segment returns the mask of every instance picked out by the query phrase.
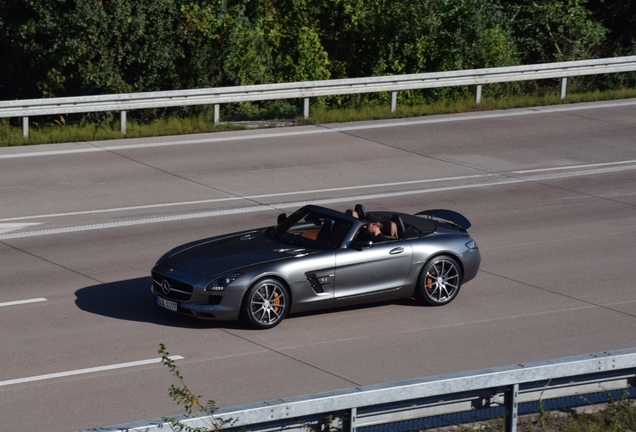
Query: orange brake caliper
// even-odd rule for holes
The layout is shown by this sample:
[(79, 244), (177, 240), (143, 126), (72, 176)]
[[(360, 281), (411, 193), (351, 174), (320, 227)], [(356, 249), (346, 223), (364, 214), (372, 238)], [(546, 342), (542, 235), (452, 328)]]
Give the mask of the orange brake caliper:
[[(279, 298), (279, 294), (276, 292), (274, 292), (274, 296), (275, 298), (273, 302), (273, 304), (278, 305), (282, 304), (281, 303), (281, 299)], [(274, 307), (274, 310), (277, 314), (279, 310), (279, 307)]]
[(433, 286), (434, 280), (429, 273), (428, 275), (427, 273), (426, 282), (426, 289), (429, 291), (433, 290)]

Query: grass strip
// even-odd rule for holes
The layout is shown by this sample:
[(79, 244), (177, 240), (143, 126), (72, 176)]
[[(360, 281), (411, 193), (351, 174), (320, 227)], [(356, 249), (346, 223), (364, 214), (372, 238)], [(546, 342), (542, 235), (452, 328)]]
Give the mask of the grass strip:
[[(456, 113), (531, 107), (632, 98), (636, 97), (636, 89), (622, 87), (622, 89), (569, 94), (563, 101), (556, 95), (544, 95), (508, 96), (499, 98), (489, 97), (483, 98), (480, 104), (476, 104), (472, 97), (456, 100), (445, 100), (419, 105), (400, 105), (399, 101), (395, 112), (390, 112), (390, 107), (366, 105), (357, 107), (329, 109), (313, 108), (310, 113), (310, 118), (297, 117), (291, 121), (279, 122), (274, 119), (253, 117), (250, 125), (257, 128), (274, 127), (281, 124), (290, 125), (301, 125), (412, 117)], [(64, 116), (44, 124), (33, 122), (29, 125), (29, 138), (24, 138), (21, 127), (12, 125), (8, 119), (0, 119), (0, 146), (16, 146), (41, 144), (109, 140), (122, 138), (119, 121), (98, 125), (77, 123), (67, 124)], [(215, 125), (209, 115), (200, 115), (196, 117), (170, 117), (158, 119), (149, 123), (128, 122), (125, 138), (136, 138), (238, 130), (247, 129), (246, 123), (230, 121)]]

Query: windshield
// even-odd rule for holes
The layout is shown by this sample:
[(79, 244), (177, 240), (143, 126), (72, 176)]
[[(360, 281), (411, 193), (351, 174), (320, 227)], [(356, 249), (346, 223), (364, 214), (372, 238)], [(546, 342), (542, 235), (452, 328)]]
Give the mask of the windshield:
[(307, 208), (302, 208), (295, 212), (279, 224), (275, 226), (271, 233), (272, 239), (291, 245), (302, 246), (314, 248), (338, 248), (349, 231), (351, 227), (351, 222), (324, 214)]

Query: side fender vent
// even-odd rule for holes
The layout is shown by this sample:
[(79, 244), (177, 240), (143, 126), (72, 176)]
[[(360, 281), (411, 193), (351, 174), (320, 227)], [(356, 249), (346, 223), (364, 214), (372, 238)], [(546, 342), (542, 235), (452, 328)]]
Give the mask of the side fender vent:
[(307, 273), (306, 276), (309, 283), (312, 288), (317, 294), (324, 293), (324, 289), (318, 278), (315, 273)]

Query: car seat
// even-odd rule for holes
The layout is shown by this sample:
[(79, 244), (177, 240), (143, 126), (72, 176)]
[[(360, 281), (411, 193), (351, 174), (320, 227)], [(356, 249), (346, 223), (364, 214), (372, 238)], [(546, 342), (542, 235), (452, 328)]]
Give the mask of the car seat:
[(367, 215), (367, 212), (363, 205), (359, 204), (356, 204), (355, 207), (355, 211), (357, 212), (360, 219), (366, 219)]
[(405, 234), (405, 228), (404, 223), (400, 215), (396, 214), (393, 214), (391, 220), (392, 218), (392, 222), (396, 225), (397, 237), (400, 238), (404, 238)]

